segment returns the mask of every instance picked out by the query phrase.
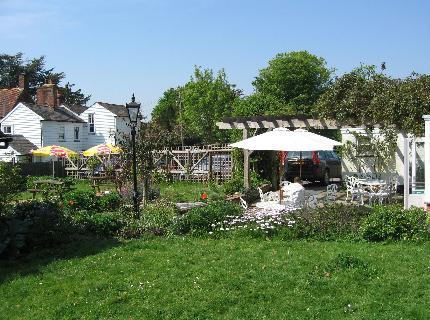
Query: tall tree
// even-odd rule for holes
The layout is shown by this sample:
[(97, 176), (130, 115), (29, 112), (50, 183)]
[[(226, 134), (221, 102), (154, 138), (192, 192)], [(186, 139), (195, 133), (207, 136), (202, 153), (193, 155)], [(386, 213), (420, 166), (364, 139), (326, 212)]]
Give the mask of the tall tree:
[(199, 138), (203, 143), (211, 143), (223, 141), (227, 140), (227, 133), (223, 132), (216, 127), (216, 122), (221, 120), (224, 117), (231, 116), (234, 102), (240, 97), (241, 91), (236, 89), (235, 85), (229, 84), (225, 71), (222, 68), (215, 76), (212, 70), (195, 67), (194, 75), (181, 91), (183, 106), (183, 110), (180, 115), (179, 120), (189, 134)]
[(224, 117), (233, 115), (233, 104), (237, 101), (241, 94), (241, 92), (228, 82), (225, 72), (221, 70), (215, 75), (212, 70), (195, 67), (194, 73), (189, 82), (182, 86), (168, 89), (159, 100), (152, 113), (152, 120), (157, 123), (164, 129), (177, 132), (179, 136), (183, 136), (185, 143), (212, 143), (226, 140), (228, 136), (226, 132), (218, 130), (215, 123)]
[[(54, 83), (58, 84), (67, 76), (62, 72), (54, 72), (54, 68), (46, 68), (45, 56), (31, 59), (25, 59), (23, 53), (20, 52), (14, 55), (0, 54), (0, 88), (10, 88), (18, 86), (19, 75), (23, 73), (26, 74), (26, 78), (28, 85), (29, 93), (33, 98), (35, 97), (37, 88), (44, 84), (47, 78), (51, 79)], [(90, 96), (83, 94), (80, 89), (76, 90), (73, 89), (74, 84), (67, 83), (65, 87), (60, 87), (59, 90), (62, 95), (64, 95), (63, 102), (69, 104), (75, 104), (84, 105), (89, 101)]]
[(313, 106), (320, 96), (326, 89), (330, 82), (332, 71), (328, 68), (324, 59), (316, 56), (306, 51), (299, 51), (297, 52), (281, 53), (276, 55), (274, 59), (270, 60), (267, 67), (261, 70), (253, 83), (257, 93), (277, 99), (284, 107), (277, 112), (269, 106), (260, 111), (262, 115), (267, 113), (279, 115), (286, 114), (311, 114)]
[(156, 122), (163, 128), (170, 131), (174, 129), (178, 123), (178, 119), (180, 110), (180, 104), (182, 103), (180, 93), (181, 88), (180, 87), (176, 88), (171, 88), (164, 92), (162, 97), (159, 100), (157, 104), (152, 111), (151, 116), (152, 120)]

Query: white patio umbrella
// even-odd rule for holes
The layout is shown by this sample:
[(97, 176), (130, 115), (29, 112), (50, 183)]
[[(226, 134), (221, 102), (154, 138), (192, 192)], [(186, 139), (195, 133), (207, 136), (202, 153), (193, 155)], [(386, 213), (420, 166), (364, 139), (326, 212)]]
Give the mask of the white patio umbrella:
[[(334, 147), (342, 145), (341, 143), (336, 141), (308, 131), (303, 129), (297, 129), (293, 131), (283, 128), (275, 128), (275, 129), (253, 137), (231, 144), (230, 146), (248, 150), (271, 151), (312, 151), (333, 150)], [(281, 171), (281, 163), (280, 165), (280, 173)]]
[(230, 146), (248, 150), (273, 151), (308, 151), (329, 150), (333, 150), (333, 147), (342, 145), (341, 143), (336, 141), (308, 131), (307, 130), (299, 129), (292, 131), (285, 128), (274, 128), (276, 129), (229, 145)]

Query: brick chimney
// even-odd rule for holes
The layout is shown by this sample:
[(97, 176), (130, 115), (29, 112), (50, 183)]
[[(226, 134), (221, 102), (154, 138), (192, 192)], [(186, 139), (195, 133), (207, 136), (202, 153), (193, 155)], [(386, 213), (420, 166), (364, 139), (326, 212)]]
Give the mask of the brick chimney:
[(39, 88), (37, 89), (36, 96), (36, 104), (40, 106), (45, 106), (54, 108), (59, 106), (58, 92), (58, 88), (57, 87), (52, 81), (52, 79), (49, 79), (48, 82), (43, 85)]
[(26, 76), (24, 73), (20, 73), (22, 74), (19, 74), (19, 82), (18, 87), (21, 89), (27, 90), (28, 89), (28, 85), (27, 81)]

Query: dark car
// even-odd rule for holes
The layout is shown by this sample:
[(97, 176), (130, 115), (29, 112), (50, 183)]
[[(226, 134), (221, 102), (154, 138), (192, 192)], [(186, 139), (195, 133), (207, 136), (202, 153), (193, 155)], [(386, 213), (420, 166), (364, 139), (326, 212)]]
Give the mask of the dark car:
[(285, 163), (285, 174), (287, 180), (293, 180), (297, 175), (303, 179), (301, 180), (314, 181), (319, 181), (323, 184), (326, 185), (330, 183), (330, 179), (335, 178), (341, 178), (341, 158), (333, 151), (307, 151), (305, 152), (288, 152)]

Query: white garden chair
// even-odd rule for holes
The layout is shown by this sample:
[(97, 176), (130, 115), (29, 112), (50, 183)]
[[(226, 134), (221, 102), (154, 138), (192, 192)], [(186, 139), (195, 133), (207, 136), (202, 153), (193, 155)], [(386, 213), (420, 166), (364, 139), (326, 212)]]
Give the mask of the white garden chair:
[(380, 205), (381, 204), (385, 201), (387, 202), (390, 196), (390, 193), (389, 186), (385, 184), (386, 185), (376, 186), (372, 186), (368, 188), (370, 189), (367, 193), (369, 197), (369, 205), (371, 205), (376, 201), (378, 201)]
[(305, 206), (312, 209), (317, 207), (317, 196), (315, 192), (309, 192), (306, 196)]
[(357, 178), (353, 176), (346, 176), (345, 185), (346, 183), (346, 199), (347, 201), (350, 195), (351, 197), (351, 202), (355, 200), (354, 199), (360, 200), (360, 204), (364, 205), (363, 195), (367, 193), (362, 189)]
[(397, 175), (393, 175), (387, 179), (387, 181), (389, 192), (389, 199), (388, 199), (391, 203), (392, 198), (396, 195), (397, 191), (398, 183), (398, 179)]
[(338, 186), (335, 184), (331, 184), (327, 186), (326, 199), (326, 203), (330, 204), (335, 202), (337, 198), (337, 192)]
[(248, 209), (248, 205), (246, 201), (241, 197), (240, 198), (240, 203), (242, 207), (246, 210)]
[(305, 189), (300, 189), (302, 190), (298, 190), (291, 192), (288, 193), (286, 198), (285, 205), (285, 209), (288, 211), (296, 210), (301, 208), (304, 206), (305, 194)]
[(258, 187), (258, 189), (260, 197), (261, 202), (275, 201), (279, 201), (279, 193), (277, 192), (269, 191), (271, 192), (264, 193), (261, 188)]

